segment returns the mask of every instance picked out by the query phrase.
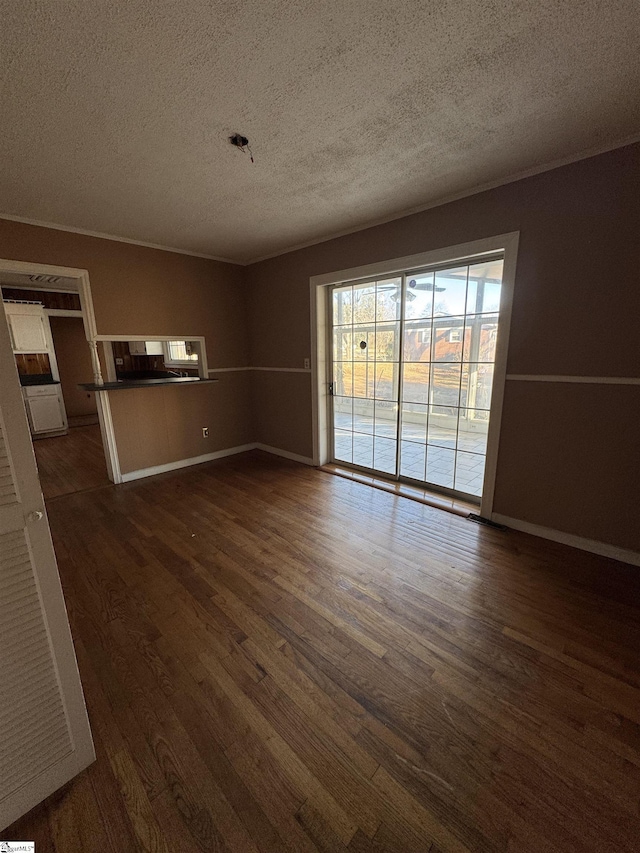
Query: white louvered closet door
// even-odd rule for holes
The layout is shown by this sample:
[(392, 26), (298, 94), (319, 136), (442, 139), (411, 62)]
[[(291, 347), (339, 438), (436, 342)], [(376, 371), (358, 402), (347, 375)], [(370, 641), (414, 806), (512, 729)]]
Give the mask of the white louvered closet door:
[(96, 759), (67, 616), (17, 373), (4, 312), (0, 308), (0, 687), (2, 694), (0, 705), (0, 831), (67, 782)]

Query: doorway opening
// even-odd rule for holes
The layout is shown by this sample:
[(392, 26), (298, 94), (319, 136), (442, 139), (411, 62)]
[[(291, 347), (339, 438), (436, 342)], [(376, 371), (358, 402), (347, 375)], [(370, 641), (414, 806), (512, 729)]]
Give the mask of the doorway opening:
[(518, 234), (512, 234), (311, 279), (315, 334), (314, 437), (317, 462), (434, 493), (480, 507), (481, 516), (491, 518), (514, 273)]
[(62, 495), (107, 485), (114, 481), (112, 460), (107, 451), (108, 443), (104, 440), (103, 424), (110, 415), (107, 401), (96, 399), (101, 396), (79, 388), (81, 382), (90, 382), (101, 374), (97, 350), (89, 341), (94, 322), (88, 279), (84, 271), (54, 268), (9, 261), (0, 261), (0, 288), (23, 400), (38, 468), (41, 488), (46, 501)]

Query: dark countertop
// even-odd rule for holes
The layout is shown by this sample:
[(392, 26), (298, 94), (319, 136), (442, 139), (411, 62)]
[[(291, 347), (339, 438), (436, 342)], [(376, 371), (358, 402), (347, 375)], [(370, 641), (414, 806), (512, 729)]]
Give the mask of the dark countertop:
[(23, 387), (28, 386), (36, 386), (45, 385), (60, 384), (59, 380), (54, 380), (51, 374), (20, 374), (20, 383)]
[(158, 386), (180, 384), (197, 384), (217, 382), (220, 380), (214, 379), (205, 379), (197, 377), (177, 377), (173, 378), (148, 379), (130, 380), (122, 380), (115, 382), (106, 382), (101, 385), (93, 383), (83, 383), (78, 386), (89, 391), (100, 391), (123, 390), (134, 388), (156, 387)]

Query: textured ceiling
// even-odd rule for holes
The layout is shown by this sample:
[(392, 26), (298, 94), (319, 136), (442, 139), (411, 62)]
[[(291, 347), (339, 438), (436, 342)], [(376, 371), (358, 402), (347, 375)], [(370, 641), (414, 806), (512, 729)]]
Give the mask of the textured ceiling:
[[(640, 4), (635, 0), (560, 2), (556, 0), (353, 0), (223, 0), (219, 2), (115, 0), (0, 0), (0, 212), (243, 261), (326, 237), (592, 149), (612, 147), (640, 132)], [(226, 138), (236, 130), (249, 137), (256, 163), (229, 145)]]

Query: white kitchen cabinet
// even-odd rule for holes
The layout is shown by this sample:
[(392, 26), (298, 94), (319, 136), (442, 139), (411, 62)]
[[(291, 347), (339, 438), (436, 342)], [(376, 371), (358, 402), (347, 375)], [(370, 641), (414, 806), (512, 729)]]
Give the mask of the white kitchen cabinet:
[(63, 431), (67, 429), (67, 420), (60, 385), (44, 385), (42, 386), (29, 386), (24, 388), (24, 398), (31, 431), (34, 436), (47, 433)]
[(129, 341), (128, 343), (130, 355), (163, 355), (164, 351), (162, 341)]
[(7, 317), (12, 345), (14, 353), (20, 353), (31, 354), (48, 352), (50, 348), (47, 333), (47, 322), (43, 307), (39, 305), (12, 303), (5, 303), (5, 312)]

